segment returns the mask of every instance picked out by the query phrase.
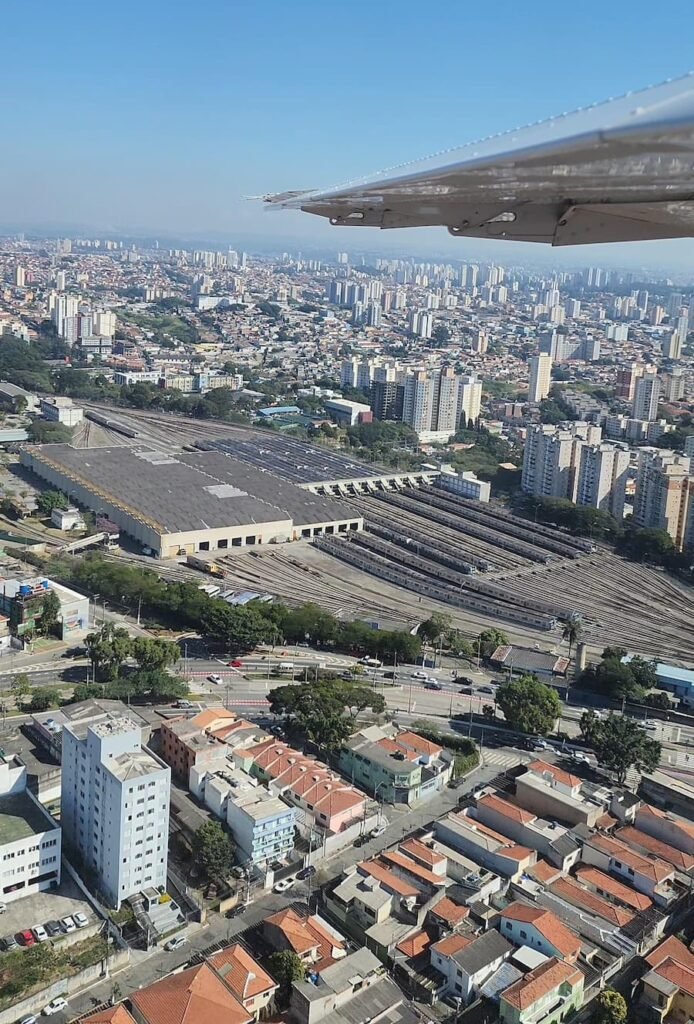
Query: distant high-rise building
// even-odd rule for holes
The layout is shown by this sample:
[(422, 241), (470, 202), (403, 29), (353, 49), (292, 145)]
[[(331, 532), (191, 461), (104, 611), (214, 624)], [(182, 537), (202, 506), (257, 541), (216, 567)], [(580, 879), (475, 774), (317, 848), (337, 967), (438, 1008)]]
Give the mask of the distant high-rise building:
[(404, 386), (393, 380), (373, 380), (370, 391), (370, 405), (375, 419), (382, 420), (402, 420), (403, 414)]
[(680, 315), (680, 311), (684, 301), (684, 297), (682, 293), (676, 292), (672, 292), (669, 298), (667, 306), (667, 312), (671, 320), (675, 319)]
[(655, 372), (649, 372), (640, 377), (636, 382), (632, 410), (633, 419), (644, 420), (653, 420), (657, 418), (657, 412), (660, 395), (660, 380)]
[(364, 323), (365, 319), (365, 305), (361, 302), (356, 302), (352, 305), (351, 318), (352, 325), (360, 325)]
[(370, 327), (377, 328), (381, 326), (382, 308), (379, 301), (372, 301), (367, 307), (365, 317), (366, 324)]
[(410, 329), (411, 333), (424, 339), (430, 339), (433, 331), (433, 315), (427, 310), (420, 309), (412, 312), (410, 319)]
[(649, 316), (650, 322), (653, 326), (660, 326), (666, 314), (665, 308), (660, 305), (656, 305), (651, 308)]
[(357, 388), (357, 376), (359, 360), (355, 358), (350, 358), (343, 361), (341, 368), (341, 376), (340, 380), (342, 388)]
[(619, 521), (623, 518), (626, 488), (630, 462), (629, 452), (607, 442), (593, 445), (586, 444), (580, 447), (576, 495), (576, 501), (578, 505), (590, 506), (609, 513)]
[(552, 361), (551, 356), (545, 353), (531, 357), (528, 364), (529, 368), (529, 387), (528, 402), (536, 405), (549, 395), (551, 384), (551, 373)]
[(621, 367), (617, 371), (615, 392), (616, 398), (626, 402), (632, 402), (634, 397), (635, 389), (637, 380), (643, 375), (645, 368), (643, 364), (633, 363)]
[(76, 318), (79, 310), (80, 300), (78, 296), (67, 294), (60, 294), (55, 297), (52, 316), (56, 331), (59, 337), (66, 338), (66, 321), (72, 318)]
[(458, 399), (456, 421), (456, 429), (460, 426), (465, 426), (471, 422), (476, 423), (480, 414), (482, 394), (482, 382), (473, 375), (466, 375), (458, 378)]
[(581, 304), (579, 300), (569, 299), (566, 304), (566, 315), (570, 318), (576, 318), (580, 315), (581, 309)]
[(349, 265), (349, 258), (348, 253), (344, 252), (339, 252), (337, 255), (337, 263), (341, 265)]
[(333, 279), (330, 283), (328, 289), (328, 298), (330, 303), (334, 305), (342, 305), (343, 301), (344, 282), (336, 279)]
[(432, 423), (434, 409), (434, 376), (426, 371), (422, 370), (407, 375), (404, 385), (403, 406), (403, 421), (419, 433), (433, 430)]
[(678, 367), (660, 374), (662, 395), (665, 400), (672, 402), (680, 401), (684, 396), (684, 376), (682, 368)]
[(94, 876), (98, 887), (109, 906), (119, 908), (124, 900), (145, 889), (166, 889), (169, 823), (170, 768), (142, 745), (142, 729), (123, 715), (108, 713), (90, 723), (66, 722), (62, 729), (61, 821), (65, 845)]
[(662, 346), (663, 355), (666, 359), (676, 361), (681, 358), (682, 350), (682, 340), (679, 331), (676, 329), (664, 339)]
[(637, 291), (635, 296), (637, 305), (640, 310), (644, 313), (648, 310), (648, 303), (649, 295), (648, 290), (642, 289)]
[(116, 314), (110, 310), (97, 310), (94, 314), (94, 333), (99, 336), (110, 338), (114, 338), (117, 323)]
[(479, 354), (485, 354), (488, 350), (489, 341), (488, 336), (485, 331), (480, 330), (473, 334), (472, 343), (472, 352)]
[(57, 291), (64, 291), (66, 286), (66, 275), (64, 271), (57, 271), (55, 279), (55, 283)]
[(26, 270), (22, 265), (18, 265), (15, 270), (15, 283), (16, 287), (20, 288), (24, 288), (26, 284)]

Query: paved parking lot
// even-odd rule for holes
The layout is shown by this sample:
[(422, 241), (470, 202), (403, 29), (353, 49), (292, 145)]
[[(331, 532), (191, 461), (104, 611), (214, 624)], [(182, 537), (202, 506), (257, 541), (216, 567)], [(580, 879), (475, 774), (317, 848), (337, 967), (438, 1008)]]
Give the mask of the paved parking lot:
[(81, 910), (88, 918), (91, 925), (95, 920), (94, 912), (80, 890), (67, 874), (57, 890), (40, 892), (6, 904), (7, 909), (0, 917), (0, 935), (5, 936), (14, 935), (19, 931), (29, 929), (37, 925), (43, 925), (49, 920), (57, 920)]

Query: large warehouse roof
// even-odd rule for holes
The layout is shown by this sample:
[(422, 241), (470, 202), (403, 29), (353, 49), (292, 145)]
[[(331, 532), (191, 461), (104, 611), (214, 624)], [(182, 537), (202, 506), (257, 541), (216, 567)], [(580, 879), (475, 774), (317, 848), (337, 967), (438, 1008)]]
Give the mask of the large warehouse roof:
[(250, 465), (267, 468), (280, 477), (300, 485), (316, 484), (324, 482), (360, 480), (394, 475), (395, 471), (382, 466), (356, 461), (318, 445), (313, 445), (280, 435), (259, 432), (251, 439), (242, 439), (234, 436), (227, 439), (199, 442), (197, 447), (207, 451), (214, 450), (223, 451)]
[(354, 511), (338, 501), (323, 497), (298, 487), (270, 471), (247, 464), (219, 451), (168, 454), (141, 446), (79, 449), (66, 445), (50, 445), (31, 449), (34, 458), (50, 464), (101, 496), (124, 504), (161, 526), (161, 533), (180, 533), (292, 519), (296, 525), (354, 519)]

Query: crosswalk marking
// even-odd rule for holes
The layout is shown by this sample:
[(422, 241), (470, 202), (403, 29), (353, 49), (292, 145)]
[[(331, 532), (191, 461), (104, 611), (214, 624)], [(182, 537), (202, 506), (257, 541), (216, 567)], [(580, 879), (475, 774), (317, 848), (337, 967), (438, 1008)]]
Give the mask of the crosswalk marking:
[(520, 754), (508, 751), (488, 750), (485, 749), (483, 753), (484, 763), (488, 765), (496, 765), (508, 768), (523, 762), (524, 758)]

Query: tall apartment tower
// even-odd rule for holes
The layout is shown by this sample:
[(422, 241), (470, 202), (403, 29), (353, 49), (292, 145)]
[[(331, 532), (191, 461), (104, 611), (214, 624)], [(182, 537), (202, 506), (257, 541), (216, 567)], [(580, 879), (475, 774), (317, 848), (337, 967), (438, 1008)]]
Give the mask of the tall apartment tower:
[(17, 265), (15, 272), (15, 283), (16, 287), (20, 288), (24, 288), (26, 284), (26, 270), (22, 265)]
[(456, 422), (456, 429), (460, 426), (465, 426), (471, 421), (476, 423), (480, 414), (482, 395), (482, 382), (473, 375), (458, 377), (458, 402)]
[(166, 887), (169, 819), (170, 768), (143, 746), (140, 728), (124, 715), (107, 713), (100, 719), (86, 723), (71, 722), (64, 725), (62, 732), (61, 817), (65, 845), (78, 854), (84, 864), (95, 873), (99, 889), (110, 906), (119, 908), (123, 900), (148, 887)]
[(407, 375), (404, 386), (403, 407), (403, 421), (413, 428), (417, 432), (432, 431), (432, 422), (435, 400), (433, 376), (426, 371), (421, 370)]
[(619, 521), (623, 520), (626, 488), (630, 461), (629, 453), (618, 447), (605, 443), (594, 445), (584, 445), (580, 447), (576, 494), (576, 504), (595, 508), (611, 514)]
[(632, 410), (632, 417), (635, 419), (648, 421), (656, 419), (661, 385), (659, 378), (655, 372), (648, 372), (636, 381)]
[(637, 380), (643, 375), (645, 369), (644, 364), (634, 363), (618, 368), (616, 378), (616, 387), (615, 392), (616, 398), (624, 401), (633, 402)]
[(578, 421), (559, 426), (547, 425), (538, 425), (528, 429), (523, 460), (521, 486), (525, 492), (540, 497), (566, 498), (575, 502), (576, 497), (581, 448), (586, 444), (593, 445), (600, 443), (602, 434), (601, 428), (583, 421)]
[(692, 545), (694, 541), (694, 478), (691, 474), (691, 458), (667, 450), (652, 448), (642, 448), (639, 452), (638, 468), (634, 506), (634, 518), (639, 526), (664, 530), (669, 534), (678, 550)]
[(545, 353), (531, 357), (528, 364), (529, 368), (529, 391), (528, 400), (530, 404), (538, 404), (549, 395), (551, 384), (551, 371), (552, 361), (551, 356)]

